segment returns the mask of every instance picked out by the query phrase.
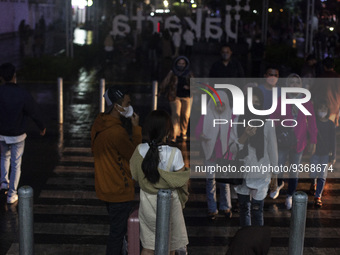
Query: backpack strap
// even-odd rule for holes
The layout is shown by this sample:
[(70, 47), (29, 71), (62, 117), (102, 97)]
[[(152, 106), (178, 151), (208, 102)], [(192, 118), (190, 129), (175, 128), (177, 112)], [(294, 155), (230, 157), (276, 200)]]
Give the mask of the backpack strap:
[(166, 169), (168, 171), (170, 171), (172, 164), (173, 166), (174, 157), (176, 152), (176, 148), (172, 148), (168, 163)]

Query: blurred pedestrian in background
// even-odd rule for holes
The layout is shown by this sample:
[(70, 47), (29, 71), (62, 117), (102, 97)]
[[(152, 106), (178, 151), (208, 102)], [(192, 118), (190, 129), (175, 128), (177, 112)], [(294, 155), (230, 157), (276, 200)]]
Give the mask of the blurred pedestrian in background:
[(15, 66), (10, 63), (5, 63), (0, 66), (0, 74), (5, 82), (5, 84), (0, 86), (0, 137), (1, 159), (1, 190), (5, 193), (8, 189), (7, 200), (7, 204), (14, 204), (18, 199), (17, 190), (21, 174), (21, 167), (22, 157), (24, 152), (25, 140), (27, 136), (26, 132), (27, 128), (27, 118), (30, 117), (38, 127), (40, 131), (40, 135), (44, 136), (46, 132), (46, 128), (37, 104), (31, 95), (25, 90), (19, 87), (16, 83), (16, 73)]
[(322, 100), (314, 103), (316, 118), (317, 129), (318, 131), (316, 149), (310, 160), (311, 167), (310, 176), (312, 178), (311, 182), (310, 191), (311, 195), (314, 195), (314, 205), (317, 207), (322, 207), (322, 201), (321, 199), (327, 176), (328, 168), (333, 166), (335, 164), (336, 148), (336, 137), (335, 126), (333, 122), (329, 118), (329, 111), (326, 100)]
[(236, 59), (232, 58), (233, 51), (230, 45), (227, 44), (222, 46), (220, 51), (221, 57), (221, 59), (217, 61), (211, 66), (209, 74), (209, 77), (214, 78), (221, 78), (225, 77), (232, 78), (243, 78), (245, 77), (245, 73), (243, 68), (239, 61)]
[[(214, 93), (215, 104), (213, 99), (208, 100), (207, 115), (202, 115), (196, 128), (195, 135), (197, 139), (201, 141), (202, 148), (204, 153), (205, 163), (206, 166), (216, 166), (218, 159), (222, 158), (227, 151), (230, 133), (230, 126), (220, 125), (216, 125), (214, 128), (212, 124), (214, 119), (219, 119), (232, 120), (232, 112), (226, 91), (217, 90), (217, 94), (220, 96), (221, 102), (220, 102)], [(208, 211), (208, 219), (214, 220), (218, 214), (216, 194), (216, 186), (215, 173), (211, 173), (207, 171), (206, 178), (206, 192)], [(232, 217), (231, 207), (232, 209), (231, 200), (231, 194), (230, 185), (225, 183), (218, 183), (220, 189), (219, 210), (228, 218)]]
[(190, 78), (194, 78), (190, 68), (190, 63), (187, 57), (183, 56), (180, 56), (174, 60), (172, 68), (167, 75), (160, 85), (160, 93), (166, 93), (168, 99), (170, 103), (171, 111), (171, 116), (174, 129), (172, 140), (173, 142), (187, 140), (187, 132), (191, 110), (192, 99), (190, 96)]

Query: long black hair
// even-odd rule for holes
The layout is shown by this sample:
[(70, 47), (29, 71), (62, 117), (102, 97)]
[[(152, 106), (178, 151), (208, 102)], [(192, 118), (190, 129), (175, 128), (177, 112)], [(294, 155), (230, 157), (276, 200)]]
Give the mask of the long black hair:
[(162, 145), (164, 137), (171, 135), (172, 131), (172, 124), (171, 119), (168, 113), (162, 110), (155, 110), (150, 113), (146, 119), (144, 127), (146, 131), (148, 138), (148, 143), (150, 147), (142, 163), (142, 169), (146, 179), (151, 183), (154, 184), (158, 182), (160, 177), (158, 170), (158, 165), (160, 160), (159, 155), (159, 150), (158, 146)]
[[(264, 155), (264, 126), (257, 128), (256, 133), (254, 136), (249, 137), (248, 142), (249, 140), (249, 145), (256, 149), (256, 151), (257, 159), (260, 160)], [(245, 120), (247, 126), (248, 121), (252, 119), (259, 119), (263, 121), (265, 124), (265, 120), (267, 116), (261, 116), (251, 113), (248, 107), (247, 103), (245, 103), (245, 114), (239, 118), (239, 122), (241, 122)], [(258, 98), (260, 102), (260, 106), (256, 109), (260, 110), (263, 110), (263, 107), (264, 99), (262, 91), (258, 88), (257, 87), (253, 87), (253, 95), (258, 97)], [(239, 125), (237, 129), (237, 130), (239, 137), (243, 134), (245, 128), (243, 125)], [(245, 155), (248, 155), (248, 148), (249, 147), (245, 146), (244, 151)]]

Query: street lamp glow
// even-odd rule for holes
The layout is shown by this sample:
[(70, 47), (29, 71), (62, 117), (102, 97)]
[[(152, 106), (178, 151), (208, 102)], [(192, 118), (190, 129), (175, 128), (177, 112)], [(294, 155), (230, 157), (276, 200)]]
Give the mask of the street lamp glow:
[(184, 3), (184, 0), (181, 0), (181, 3)]
[(193, 4), (196, 2), (193, 0), (190, 1), (192, 5)]
[(281, 14), (283, 11), (282, 7), (280, 10)]
[(154, 16), (155, 15), (153, 11), (152, 13), (151, 11), (150, 16)]
[(334, 27), (329, 27), (330, 32), (331, 31), (334, 31)]
[(270, 8), (269, 7), (268, 12), (272, 13), (274, 11), (272, 10), (274, 9)]
[(253, 13), (256, 14), (257, 14), (257, 10), (253, 10)]
[(192, 4), (192, 8), (197, 8), (197, 4)]
[(168, 7), (169, 6), (169, 2), (166, 0), (164, 2), (163, 0), (164, 7)]

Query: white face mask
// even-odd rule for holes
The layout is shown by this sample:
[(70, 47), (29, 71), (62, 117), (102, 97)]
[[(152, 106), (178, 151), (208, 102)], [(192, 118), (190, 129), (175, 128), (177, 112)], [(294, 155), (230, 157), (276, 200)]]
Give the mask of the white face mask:
[(134, 110), (133, 112), (133, 107), (131, 106), (126, 107), (120, 106), (121, 107), (125, 110), (121, 112), (119, 111), (120, 114), (126, 118), (130, 118), (133, 114)]
[(318, 116), (321, 118), (325, 118), (326, 117), (328, 112), (326, 111), (318, 111)]

